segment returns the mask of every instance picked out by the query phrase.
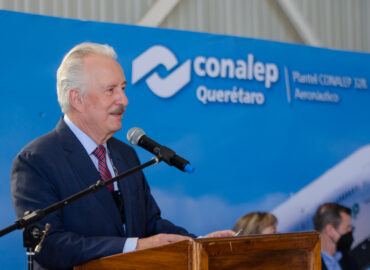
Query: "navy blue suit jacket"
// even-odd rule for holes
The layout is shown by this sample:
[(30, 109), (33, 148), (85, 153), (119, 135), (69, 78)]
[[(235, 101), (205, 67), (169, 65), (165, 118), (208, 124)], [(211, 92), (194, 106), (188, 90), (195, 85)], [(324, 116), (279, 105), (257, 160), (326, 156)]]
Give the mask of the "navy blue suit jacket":
[[(42, 229), (47, 222), (51, 224), (51, 229), (43, 245), (42, 251), (36, 257), (37, 262), (45, 268), (56, 269), (68, 269), (93, 259), (110, 255), (121, 253), (127, 237), (146, 237), (161, 233), (172, 233), (193, 236), (183, 229), (160, 217), (160, 210), (152, 196), (147, 182), (142, 172), (137, 172), (118, 182), (119, 188), (123, 197), (126, 231), (124, 231), (119, 211), (109, 191), (105, 188), (95, 193), (81, 199), (49, 215), (40, 222)], [(21, 218), (26, 210), (33, 210), (42, 209), (82, 190), (95, 183), (100, 177), (98, 172), (85, 149), (62, 119), (53, 131), (29, 143), (16, 157), (13, 164), (11, 176), (11, 185), (13, 202), (17, 216)], [(133, 148), (111, 137), (107, 142), (113, 163), (120, 173), (139, 164), (139, 160)]]

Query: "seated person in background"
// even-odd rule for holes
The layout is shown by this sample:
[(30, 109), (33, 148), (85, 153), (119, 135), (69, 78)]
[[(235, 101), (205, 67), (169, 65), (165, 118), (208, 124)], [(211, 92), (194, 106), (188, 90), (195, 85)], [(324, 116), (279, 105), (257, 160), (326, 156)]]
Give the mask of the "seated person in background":
[(325, 203), (318, 208), (313, 218), (314, 228), (320, 233), (322, 253), (321, 251), (322, 259), (322, 270), (354, 270), (359, 269), (356, 263), (349, 253), (353, 240), (351, 221), (351, 209), (335, 203)]
[(234, 231), (239, 233), (238, 235), (261, 234), (269, 234), (276, 233), (277, 218), (272, 214), (264, 212), (251, 212), (239, 218), (233, 228)]

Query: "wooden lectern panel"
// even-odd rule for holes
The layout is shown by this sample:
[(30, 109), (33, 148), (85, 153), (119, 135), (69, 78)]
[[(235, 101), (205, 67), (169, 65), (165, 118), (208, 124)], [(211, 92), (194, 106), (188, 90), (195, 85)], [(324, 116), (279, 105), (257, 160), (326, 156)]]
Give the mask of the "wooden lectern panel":
[(120, 269), (137, 270), (157, 269), (192, 270), (223, 270), (227, 269), (240, 270), (321, 270), (321, 251), (319, 233), (315, 232), (302, 232), (299, 233), (260, 235), (220, 238), (205, 238), (178, 242), (173, 244), (116, 255), (90, 261), (81, 266), (75, 267), (76, 270), (91, 270), (95, 269), (104, 270)]
[(319, 234), (316, 232), (306, 232), (302, 233), (278, 234), (264, 235), (244, 236), (233, 238), (213, 238), (209, 239), (205, 238), (196, 240), (194, 255), (195, 253), (193, 269), (202, 270), (240, 269), (261, 270), (271, 269), (276, 270), (298, 269), (307, 270), (317, 270), (321, 269), (320, 243)]
[(115, 269), (134, 270), (163, 269), (164, 270), (191, 270), (192, 268), (193, 240), (188, 240), (153, 248), (140, 250), (127, 253), (110, 256), (94, 260), (73, 268), (76, 270), (117, 270)]

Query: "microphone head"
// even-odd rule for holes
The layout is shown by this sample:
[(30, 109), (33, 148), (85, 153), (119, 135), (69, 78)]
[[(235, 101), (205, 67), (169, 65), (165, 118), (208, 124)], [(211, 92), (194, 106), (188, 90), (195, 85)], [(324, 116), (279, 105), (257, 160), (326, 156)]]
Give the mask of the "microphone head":
[(196, 170), (195, 169), (190, 163), (188, 164), (186, 164), (184, 168), (184, 172), (191, 173), (192, 173)]
[(145, 133), (142, 129), (137, 127), (132, 127), (127, 133), (127, 140), (133, 145), (138, 145), (138, 143), (140, 139)]

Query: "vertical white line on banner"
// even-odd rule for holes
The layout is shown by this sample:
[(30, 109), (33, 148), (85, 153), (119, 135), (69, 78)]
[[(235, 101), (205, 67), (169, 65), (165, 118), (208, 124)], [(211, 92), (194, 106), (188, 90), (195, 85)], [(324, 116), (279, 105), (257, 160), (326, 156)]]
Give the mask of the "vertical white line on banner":
[(287, 99), (288, 103), (291, 103), (291, 90), (290, 88), (289, 73), (288, 69), (285, 65), (284, 69), (285, 73), (285, 80), (287, 95)]

